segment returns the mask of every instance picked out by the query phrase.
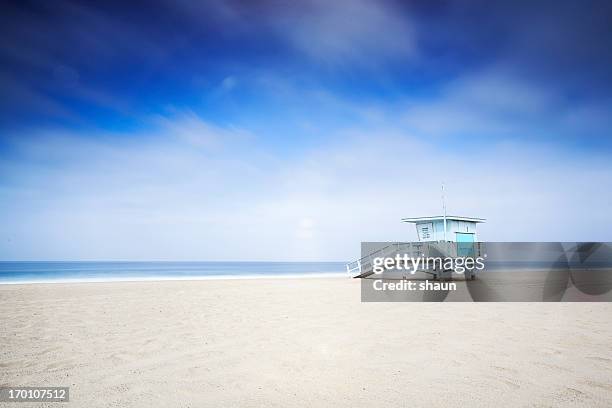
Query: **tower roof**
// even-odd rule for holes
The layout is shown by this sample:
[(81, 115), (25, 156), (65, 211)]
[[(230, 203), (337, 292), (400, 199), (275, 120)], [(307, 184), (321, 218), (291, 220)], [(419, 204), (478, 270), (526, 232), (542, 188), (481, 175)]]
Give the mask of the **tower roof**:
[[(401, 220), (402, 222), (417, 223), (433, 221), (439, 220), (443, 220), (445, 217), (443, 216), (431, 216), (429, 217), (420, 217), (404, 218)], [(448, 220), (459, 221), (463, 221), (477, 223), (482, 223), (486, 221), (485, 219), (472, 217), (452, 216), (449, 215), (445, 218)]]

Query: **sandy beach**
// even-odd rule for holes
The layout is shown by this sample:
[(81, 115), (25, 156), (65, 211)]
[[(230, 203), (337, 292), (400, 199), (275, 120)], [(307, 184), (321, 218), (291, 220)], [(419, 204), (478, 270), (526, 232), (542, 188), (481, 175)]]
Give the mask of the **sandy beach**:
[[(337, 406), (341, 407), (402, 406), (556, 406), (612, 406), (612, 303), (361, 303), (359, 281), (348, 279), (264, 279), (252, 280), (182, 281), (0, 285), (0, 385), (5, 386), (70, 386), (70, 403), (50, 406), (101, 407)], [(22, 403), (18, 406), (42, 406)]]

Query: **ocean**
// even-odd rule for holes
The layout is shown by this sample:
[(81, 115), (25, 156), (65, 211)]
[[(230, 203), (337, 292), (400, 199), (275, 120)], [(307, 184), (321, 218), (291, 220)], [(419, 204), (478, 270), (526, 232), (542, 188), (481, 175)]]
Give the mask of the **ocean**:
[(159, 261), (153, 262), (75, 261), (71, 262), (55, 261), (0, 261), (0, 284), (15, 283), (76, 282), (150, 280), (227, 279), (281, 277), (322, 277), (347, 276), (344, 262), (179, 262)]

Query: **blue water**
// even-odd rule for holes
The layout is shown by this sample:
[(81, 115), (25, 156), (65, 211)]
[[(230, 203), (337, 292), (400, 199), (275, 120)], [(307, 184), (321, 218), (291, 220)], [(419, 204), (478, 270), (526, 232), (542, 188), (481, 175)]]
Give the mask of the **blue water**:
[(14, 262), (0, 261), (0, 283), (76, 281), (151, 280), (225, 278), (257, 277), (322, 276), (332, 276), (346, 273), (345, 262), (80, 262), (32, 262), (26, 261)]

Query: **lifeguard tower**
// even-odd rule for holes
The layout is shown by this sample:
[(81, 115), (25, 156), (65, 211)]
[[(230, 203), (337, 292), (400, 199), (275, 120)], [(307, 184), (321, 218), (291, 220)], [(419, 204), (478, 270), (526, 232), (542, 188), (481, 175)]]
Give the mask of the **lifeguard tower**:
[[(398, 253), (407, 254), (411, 256), (422, 256), (429, 257), (430, 255), (460, 257), (479, 256), (481, 250), (477, 235), (476, 225), (487, 220), (480, 218), (443, 215), (439, 216), (408, 218), (404, 218), (400, 221), (415, 224), (419, 242), (391, 243), (364, 256), (360, 259), (346, 264), (347, 272), (352, 275), (357, 274), (354, 278), (368, 278), (374, 274), (372, 267), (374, 259), (378, 257), (391, 257)], [(418, 271), (432, 275), (433, 279), (452, 279), (452, 272), (448, 270), (438, 270), (426, 268)], [(466, 279), (475, 279), (475, 270), (470, 270), (465, 273)]]
[[(406, 254), (413, 257), (423, 256), (428, 258), (430, 254), (460, 257), (480, 256), (481, 248), (477, 238), (476, 225), (487, 221), (481, 218), (454, 216), (447, 215), (443, 183), (442, 188), (442, 203), (443, 215), (426, 217), (404, 218), (400, 221), (415, 224), (419, 242), (391, 243), (368, 254), (357, 260), (346, 265), (347, 272), (352, 275), (357, 272), (356, 278), (367, 278), (373, 275), (373, 259), (383, 257), (388, 257), (398, 254)], [(452, 270), (433, 270), (426, 268), (418, 271), (432, 275), (434, 279), (452, 278)], [(475, 279), (475, 270), (470, 270), (466, 272), (466, 279)]]

